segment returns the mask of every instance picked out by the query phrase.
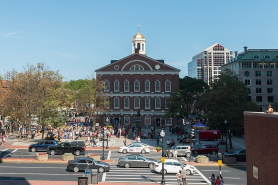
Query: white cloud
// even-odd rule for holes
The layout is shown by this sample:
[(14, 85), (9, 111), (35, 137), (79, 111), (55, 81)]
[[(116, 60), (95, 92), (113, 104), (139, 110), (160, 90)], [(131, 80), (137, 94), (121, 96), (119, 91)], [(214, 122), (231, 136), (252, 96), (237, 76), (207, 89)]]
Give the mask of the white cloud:
[(12, 32), (10, 32), (5, 34), (6, 37), (8, 37), (16, 34), (22, 31), (20, 30)]

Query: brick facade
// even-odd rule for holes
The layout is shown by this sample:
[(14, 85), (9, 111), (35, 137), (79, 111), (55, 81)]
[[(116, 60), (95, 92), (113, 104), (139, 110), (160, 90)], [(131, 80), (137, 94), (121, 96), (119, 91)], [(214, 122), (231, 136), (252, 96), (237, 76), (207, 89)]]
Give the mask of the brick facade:
[[(278, 113), (267, 114), (260, 112), (245, 112), (244, 115), (245, 141), (246, 146), (247, 172), (247, 184), (249, 185), (276, 184), (278, 181), (277, 170), (278, 172), (278, 162), (277, 158), (278, 148)], [(258, 179), (255, 178), (253, 172), (254, 165), (258, 170)]]

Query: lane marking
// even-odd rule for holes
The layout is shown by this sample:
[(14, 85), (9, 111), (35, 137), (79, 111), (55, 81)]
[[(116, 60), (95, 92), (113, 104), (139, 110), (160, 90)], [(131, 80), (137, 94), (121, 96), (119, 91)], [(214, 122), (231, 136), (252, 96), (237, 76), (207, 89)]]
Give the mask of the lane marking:
[(198, 174), (202, 176), (205, 181), (209, 184), (211, 184), (211, 182), (198, 170), (194, 165), (193, 167), (195, 168), (196, 172), (200, 173)]
[(107, 160), (110, 160), (111, 155), (111, 151), (109, 151), (108, 155)]
[(187, 161), (185, 157), (183, 157), (181, 158), (185, 161)]
[(7, 148), (2, 151), (0, 151), (0, 154), (5, 151), (9, 149), (10, 148)]
[(103, 173), (102, 180), (101, 182), (105, 182), (106, 178), (106, 174), (108, 173)]
[(3, 157), (4, 158), (10, 155), (18, 150), (19, 149), (15, 149), (15, 150), (8, 154)]

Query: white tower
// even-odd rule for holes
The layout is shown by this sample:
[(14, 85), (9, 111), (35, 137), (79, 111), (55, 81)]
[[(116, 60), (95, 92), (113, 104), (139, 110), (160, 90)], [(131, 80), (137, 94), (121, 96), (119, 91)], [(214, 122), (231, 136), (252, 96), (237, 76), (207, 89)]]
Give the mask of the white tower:
[(141, 34), (139, 32), (139, 26), (141, 25), (138, 25), (138, 33), (135, 35), (134, 36), (132, 40), (132, 54), (135, 53), (139, 53), (145, 55), (146, 55), (146, 42), (145, 37)]

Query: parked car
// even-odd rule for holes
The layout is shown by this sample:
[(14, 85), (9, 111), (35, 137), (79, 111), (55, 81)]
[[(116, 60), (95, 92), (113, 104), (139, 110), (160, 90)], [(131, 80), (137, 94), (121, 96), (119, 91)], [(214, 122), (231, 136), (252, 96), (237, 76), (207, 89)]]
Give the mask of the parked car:
[(196, 147), (192, 148), (192, 153), (197, 154), (206, 154), (210, 153), (211, 154), (216, 155), (217, 152), (218, 154), (218, 149), (216, 145), (208, 145), (202, 144), (204, 145), (200, 145)]
[(147, 145), (140, 143), (132, 143), (132, 144), (125, 146), (120, 147), (118, 151), (119, 152), (125, 154), (129, 152), (136, 153), (143, 153), (141, 154), (149, 153), (150, 151), (149, 145), (148, 147)]
[(76, 172), (83, 171), (86, 169), (98, 169), (98, 172), (101, 173), (105, 172), (109, 172), (110, 168), (110, 165), (104, 162), (93, 160), (95, 159), (87, 158), (78, 158), (80, 159), (72, 160), (68, 161), (67, 168), (68, 171), (72, 171)]
[(61, 143), (57, 145), (51, 146), (48, 147), (47, 152), (48, 154), (53, 155), (58, 154), (71, 153), (78, 156), (85, 153), (85, 149), (87, 149), (83, 146), (79, 146), (71, 145), (71, 143), (67, 142), (63, 142), (65, 143)]
[(41, 141), (36, 144), (29, 145), (29, 151), (33, 152), (42, 151), (47, 151), (47, 148), (50, 146), (57, 145), (57, 142), (54, 140), (43, 140), (45, 141)]
[(246, 149), (244, 148), (240, 148), (242, 149), (238, 149), (232, 152), (230, 152), (224, 153), (223, 157), (235, 157), (237, 161), (246, 162)]
[(199, 134), (199, 139), (214, 140), (216, 141), (217, 139), (221, 139), (221, 135), (219, 130), (198, 130)]
[(124, 157), (119, 159), (118, 164), (119, 166), (127, 168), (134, 167), (144, 167), (153, 168), (155, 162), (157, 162), (157, 160), (147, 158), (143, 156), (139, 155), (128, 155)]
[(171, 147), (170, 152), (171, 152), (171, 156), (172, 158), (173, 154), (175, 148), (177, 150), (177, 154), (180, 156), (184, 156), (189, 157), (191, 156), (191, 147), (188, 145), (183, 145), (181, 146), (175, 146)]
[[(164, 174), (171, 173), (178, 173), (180, 169), (181, 170), (183, 169), (181, 168), (183, 165), (187, 173), (187, 175), (193, 175), (196, 171), (194, 167), (194, 166), (181, 163), (180, 161), (171, 159), (165, 159), (164, 168)], [(157, 163), (155, 163), (154, 168), (155, 171), (159, 173), (162, 173), (162, 165), (161, 161)]]

